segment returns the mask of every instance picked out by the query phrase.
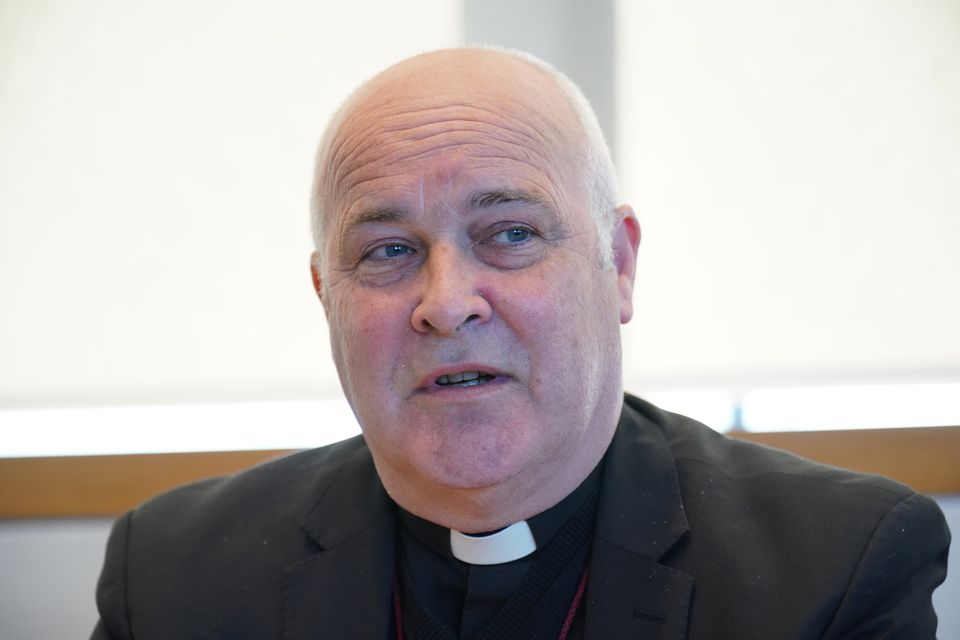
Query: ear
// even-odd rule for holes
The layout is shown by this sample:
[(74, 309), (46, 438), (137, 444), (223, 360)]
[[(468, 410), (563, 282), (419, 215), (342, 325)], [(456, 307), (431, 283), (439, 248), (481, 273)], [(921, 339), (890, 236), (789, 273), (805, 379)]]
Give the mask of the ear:
[(323, 284), (321, 274), (319, 268), (319, 258), (318, 254), (315, 250), (311, 255), (310, 260), (310, 270), (314, 289), (326, 312), (326, 301), (323, 292)]
[(630, 206), (622, 205), (615, 210), (619, 221), (613, 233), (614, 264), (617, 275), (618, 291), (620, 302), (620, 318), (621, 324), (626, 324), (632, 318), (633, 310), (632, 298), (638, 249), (641, 237), (641, 230), (635, 214)]

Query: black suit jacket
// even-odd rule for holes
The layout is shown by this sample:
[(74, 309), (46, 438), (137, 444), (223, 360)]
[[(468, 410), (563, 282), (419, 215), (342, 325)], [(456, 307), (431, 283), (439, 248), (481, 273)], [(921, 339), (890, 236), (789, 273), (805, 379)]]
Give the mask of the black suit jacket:
[[(600, 640), (883, 638), (913, 640), (935, 638), (936, 621), (929, 596), (945, 576), (949, 533), (936, 503), (891, 480), (818, 465), (779, 451), (730, 440), (695, 422), (628, 396), (605, 466), (590, 563), (586, 608), (586, 638)], [(394, 508), (380, 484), (364, 441), (358, 437), (335, 445), (295, 454), (236, 475), (186, 486), (151, 500), (115, 522), (97, 595), (101, 619), (93, 634), (94, 640), (216, 638), (231, 639), (388, 639), (395, 554)]]

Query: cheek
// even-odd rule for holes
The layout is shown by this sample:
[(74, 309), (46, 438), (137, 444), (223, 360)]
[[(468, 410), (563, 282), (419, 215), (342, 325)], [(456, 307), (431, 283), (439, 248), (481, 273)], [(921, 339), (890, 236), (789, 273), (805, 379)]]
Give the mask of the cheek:
[(539, 268), (536, 273), (531, 272), (519, 277), (517, 272), (513, 272), (494, 290), (498, 293), (491, 301), (513, 340), (517, 342), (513, 357), (524, 357), (531, 382), (534, 388), (541, 389), (550, 385), (565, 361), (569, 362), (571, 356), (577, 357), (581, 348), (579, 344), (581, 328), (573, 326), (569, 314), (570, 306), (579, 304), (567, 273), (560, 275)]
[(579, 267), (546, 270), (523, 282), (515, 280), (496, 298), (500, 315), (520, 341), (522, 349), (530, 358), (532, 381), (534, 385), (552, 385), (570, 376), (591, 380), (601, 372), (594, 370), (609, 358), (610, 352), (619, 342), (619, 309), (616, 296), (616, 279), (612, 272), (599, 273), (583, 263)]
[[(500, 285), (496, 299), (500, 312), (517, 333), (549, 340), (551, 336), (573, 336), (579, 344), (578, 337), (595, 333), (598, 326), (598, 319), (606, 309), (617, 310), (608, 291), (610, 278), (600, 277), (586, 265), (574, 262), (569, 265), (549, 265), (530, 272), (519, 278), (515, 276), (506, 278)], [(557, 344), (556, 348), (570, 347), (569, 343)]]
[(390, 300), (367, 296), (358, 290), (337, 297), (331, 306), (330, 331), (333, 353), (342, 378), (359, 379), (368, 378), (376, 372), (385, 370), (383, 362), (392, 346), (396, 345), (397, 335), (405, 321), (400, 310), (390, 304)]

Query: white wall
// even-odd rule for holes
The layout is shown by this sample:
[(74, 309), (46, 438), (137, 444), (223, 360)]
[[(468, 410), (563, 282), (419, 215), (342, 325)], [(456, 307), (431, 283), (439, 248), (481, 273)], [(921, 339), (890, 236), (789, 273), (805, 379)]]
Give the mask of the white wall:
[(61, 520), (57, 521), (0, 521), (0, 635), (6, 640), (44, 640), (88, 637), (98, 617), (94, 597), (96, 583), (102, 564), (110, 522), (105, 520)]
[(960, 609), (957, 605), (960, 600), (960, 554), (956, 540), (960, 537), (960, 496), (939, 496), (938, 501), (946, 516), (954, 539), (949, 559), (947, 581), (934, 593), (934, 606), (940, 620), (938, 636), (941, 640), (960, 640)]
[(960, 286), (960, 254), (955, 247), (960, 236), (960, 4), (954, 0), (874, 0), (782, 2), (759, 0), (669, 2), (622, 0), (617, 3), (619, 140), (617, 149), (625, 199), (636, 206), (644, 233), (639, 258), (636, 319), (627, 332), (627, 381), (633, 387), (700, 384), (743, 385), (781, 381), (960, 379)]

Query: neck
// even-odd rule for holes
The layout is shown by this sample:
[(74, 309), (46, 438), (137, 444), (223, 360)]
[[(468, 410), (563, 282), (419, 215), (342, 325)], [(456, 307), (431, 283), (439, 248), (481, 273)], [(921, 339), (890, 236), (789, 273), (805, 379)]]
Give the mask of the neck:
[(501, 483), (482, 487), (453, 487), (420, 478), (408, 469), (398, 472), (378, 467), (378, 472), (387, 492), (394, 501), (409, 512), (438, 525), (468, 534), (495, 531), (543, 512), (560, 502), (583, 482), (601, 460), (613, 436), (616, 426), (616, 420), (606, 437), (593, 439), (596, 444), (591, 450), (584, 446), (576, 460), (552, 464), (538, 473), (520, 474)]
[[(568, 495), (588, 474), (590, 470), (568, 488), (566, 484), (547, 487), (552, 491), (538, 491), (534, 493), (519, 494), (506, 486), (476, 489), (434, 488), (426, 492), (399, 487), (388, 488), (388, 493), (394, 501), (410, 512), (428, 521), (463, 533), (474, 534), (495, 531), (531, 517), (548, 509)], [(524, 499), (518, 500), (518, 495), (524, 495)], [(425, 494), (428, 499), (421, 499)]]

